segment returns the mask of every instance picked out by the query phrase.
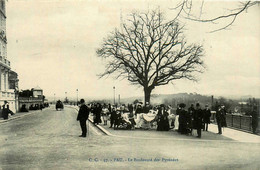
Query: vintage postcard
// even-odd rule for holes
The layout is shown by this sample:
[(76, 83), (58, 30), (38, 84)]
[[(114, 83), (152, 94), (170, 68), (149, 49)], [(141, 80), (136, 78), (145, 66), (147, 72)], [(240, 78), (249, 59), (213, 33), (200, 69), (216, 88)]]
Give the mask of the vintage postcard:
[(0, 147), (0, 169), (143, 169), (260, 169), (260, 132), (259, 128), (260, 80), (260, 1), (162, 0), (0, 0)]

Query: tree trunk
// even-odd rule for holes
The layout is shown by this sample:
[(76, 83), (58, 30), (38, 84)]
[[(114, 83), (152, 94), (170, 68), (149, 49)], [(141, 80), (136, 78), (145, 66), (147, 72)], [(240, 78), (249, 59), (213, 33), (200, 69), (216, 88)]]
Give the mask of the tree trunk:
[(153, 89), (154, 88), (149, 87), (145, 87), (147, 88), (144, 88), (144, 96), (145, 102), (144, 105), (147, 101), (150, 105), (150, 99), (151, 93)]

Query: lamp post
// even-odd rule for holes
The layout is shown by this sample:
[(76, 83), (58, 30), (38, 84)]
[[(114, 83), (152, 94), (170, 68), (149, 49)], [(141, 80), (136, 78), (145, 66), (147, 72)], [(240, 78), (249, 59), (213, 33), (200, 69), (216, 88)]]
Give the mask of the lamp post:
[(67, 92), (65, 92), (65, 103), (67, 103)]
[(115, 104), (115, 86), (113, 86), (114, 94), (114, 106)]
[(78, 105), (78, 89), (76, 89), (77, 95), (77, 107)]
[(56, 101), (55, 100), (55, 96), (56, 94), (54, 92), (54, 104)]

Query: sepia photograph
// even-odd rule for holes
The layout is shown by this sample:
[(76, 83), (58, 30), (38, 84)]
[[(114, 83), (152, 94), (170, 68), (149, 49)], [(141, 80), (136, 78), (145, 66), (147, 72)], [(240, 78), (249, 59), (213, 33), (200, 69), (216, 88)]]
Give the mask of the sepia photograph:
[(260, 170), (260, 1), (230, 0), (226, 1), (212, 0), (43, 0), (0, 0), (0, 170), (56, 170), (89, 169), (170, 170), (175, 169), (198, 170)]

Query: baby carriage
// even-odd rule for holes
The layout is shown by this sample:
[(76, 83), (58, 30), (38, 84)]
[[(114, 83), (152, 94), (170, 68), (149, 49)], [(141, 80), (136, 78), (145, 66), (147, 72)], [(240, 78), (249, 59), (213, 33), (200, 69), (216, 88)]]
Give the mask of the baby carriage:
[(131, 123), (128, 119), (127, 115), (125, 114), (117, 113), (117, 116), (116, 117), (114, 129), (121, 129), (130, 130), (132, 128), (132, 124)]

